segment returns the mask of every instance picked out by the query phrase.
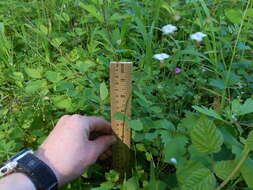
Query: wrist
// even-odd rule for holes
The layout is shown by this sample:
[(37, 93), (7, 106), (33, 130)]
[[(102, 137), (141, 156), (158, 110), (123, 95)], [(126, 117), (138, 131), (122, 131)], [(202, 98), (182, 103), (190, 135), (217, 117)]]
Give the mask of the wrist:
[(16, 172), (18, 173), (13, 173), (7, 176), (2, 179), (1, 178), (0, 185), (0, 189), (9, 190), (13, 189), (18, 190), (36, 190), (36, 189), (33, 183), (29, 178), (29, 177), (22, 173), (20, 173)]
[(57, 168), (52, 162), (45, 154), (43, 149), (39, 148), (34, 154), (34, 155), (46, 164), (47, 164), (48, 168), (49, 166), (50, 168), (54, 173), (57, 179), (58, 183), (58, 185), (59, 187), (63, 185), (64, 183), (64, 178), (57, 169)]

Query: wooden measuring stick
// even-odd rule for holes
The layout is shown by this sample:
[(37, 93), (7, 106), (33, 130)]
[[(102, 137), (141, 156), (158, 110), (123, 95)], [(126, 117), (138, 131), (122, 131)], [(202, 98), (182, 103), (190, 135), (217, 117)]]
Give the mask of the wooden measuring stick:
[[(129, 167), (130, 154), (131, 136), (131, 131), (128, 125), (127, 121), (131, 116), (131, 107), (132, 85), (132, 80), (131, 76), (133, 64), (130, 62), (110, 62), (110, 83), (111, 105), (111, 116), (112, 128), (114, 132), (118, 139), (118, 141), (113, 147), (113, 168), (121, 173), (121, 177), (124, 177), (125, 174), (128, 173)], [(127, 117), (122, 121), (115, 118), (115, 114), (119, 112)]]

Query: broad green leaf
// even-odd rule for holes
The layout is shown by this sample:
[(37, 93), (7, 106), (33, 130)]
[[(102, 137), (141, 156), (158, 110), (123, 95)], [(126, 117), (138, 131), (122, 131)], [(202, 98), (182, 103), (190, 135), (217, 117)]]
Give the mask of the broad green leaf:
[(240, 169), (240, 171), (244, 180), (246, 183), (248, 187), (252, 189), (253, 187), (253, 171), (252, 173), (253, 169), (253, 160), (249, 158), (243, 163), (243, 164)]
[(199, 152), (208, 154), (213, 153), (220, 151), (221, 147), (221, 146), (223, 143), (223, 138), (221, 133), (216, 127), (213, 122), (207, 118), (201, 118), (191, 132), (191, 138), (193, 145)]
[(54, 83), (61, 81), (63, 78), (60, 74), (61, 73), (51, 71), (47, 71), (45, 74), (46, 78), (50, 81)]
[(173, 123), (165, 119), (162, 120), (154, 121), (154, 128), (156, 129), (160, 128), (161, 129), (167, 129), (171, 131), (175, 131), (175, 127)]
[(178, 128), (187, 129), (190, 131), (192, 130), (195, 125), (196, 125), (199, 118), (199, 117), (196, 113), (190, 112), (187, 113), (185, 118), (181, 120), (181, 122), (178, 126)]
[[(221, 179), (224, 180), (230, 175), (236, 166), (236, 162), (232, 160), (229, 160), (225, 161), (219, 161), (215, 163), (214, 167), (214, 171), (217, 176)], [(237, 175), (235, 175), (232, 179), (232, 180), (238, 177), (238, 173)]]
[(225, 14), (228, 19), (233, 23), (236, 24), (240, 24), (242, 19), (242, 14), (240, 10), (232, 9), (227, 9), (229, 10), (225, 10)]
[(244, 103), (245, 104), (241, 105), (240, 109), (237, 113), (237, 115), (240, 115), (238, 116), (248, 114), (253, 112), (253, 99), (249, 98), (251, 99), (247, 99)]
[(131, 120), (129, 123), (129, 125), (133, 130), (138, 131), (139, 131), (143, 130), (143, 126), (141, 121), (139, 120)]
[(32, 78), (38, 79), (42, 77), (41, 74), (41, 72), (35, 69), (30, 68), (26, 68), (25, 71), (29, 77), (30, 76)]
[(192, 106), (195, 110), (200, 112), (201, 113), (209, 116), (223, 121), (223, 120), (219, 114), (215, 111), (211, 109), (209, 109), (203, 106), (202, 107), (196, 106)]
[(55, 96), (57, 97), (53, 97), (52, 100), (54, 104), (57, 108), (64, 109), (70, 109), (71, 107), (71, 99), (69, 97), (63, 96)]
[(182, 190), (214, 190), (216, 183), (215, 177), (214, 176), (209, 169), (203, 168), (195, 171), (187, 178), (182, 186)]
[(44, 88), (44, 86), (45, 88), (47, 84), (46, 81), (42, 80), (35, 80), (37, 81), (32, 81), (28, 83), (29, 84), (25, 87), (25, 91), (28, 93), (33, 93), (39, 90), (40, 89)]
[(100, 84), (100, 97), (102, 101), (106, 99), (107, 98), (109, 93), (107, 87), (105, 83), (104, 82)]
[(184, 184), (184, 183), (186, 180), (188, 178), (196, 171), (199, 169), (205, 168), (204, 167), (204, 165), (199, 162), (195, 160), (190, 160), (188, 161), (184, 164), (180, 166), (180, 164), (178, 168), (177, 169), (177, 173), (176, 171), (177, 178), (180, 184)]
[(187, 138), (182, 136), (178, 136), (180, 137), (176, 137), (170, 140), (169, 141), (169, 137), (168, 140), (165, 144), (163, 152), (164, 156), (164, 162), (171, 163), (171, 159), (174, 158), (178, 160), (185, 152), (186, 151), (185, 147), (187, 143)]

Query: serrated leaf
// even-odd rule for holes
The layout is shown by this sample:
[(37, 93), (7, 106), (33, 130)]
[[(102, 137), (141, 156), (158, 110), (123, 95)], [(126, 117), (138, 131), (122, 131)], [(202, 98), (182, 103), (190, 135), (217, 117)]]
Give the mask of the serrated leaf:
[[(219, 161), (215, 163), (214, 167), (214, 171), (217, 176), (221, 179), (224, 180), (231, 174), (234, 169), (236, 165), (235, 161), (231, 160), (226, 160), (228, 161)], [(233, 176), (232, 180), (238, 177), (238, 173), (237, 175), (234, 175), (234, 178)]]
[(191, 132), (191, 138), (193, 145), (199, 152), (208, 154), (213, 153), (220, 151), (221, 147), (221, 146), (223, 143), (223, 138), (221, 133), (216, 127), (213, 122), (207, 118), (201, 118)]
[(45, 75), (48, 80), (54, 83), (61, 81), (63, 78), (60, 74), (61, 73), (51, 71), (47, 71)]
[(211, 109), (209, 109), (203, 106), (202, 107), (196, 106), (192, 106), (195, 110), (200, 112), (201, 113), (217, 119), (220, 120), (224, 121), (223, 120), (219, 114), (215, 111)]
[(32, 78), (38, 79), (42, 77), (40, 71), (39, 71), (35, 69), (30, 68), (26, 68), (25, 71), (29, 77), (30, 76)]
[(108, 94), (108, 90), (106, 85), (104, 82), (100, 84), (100, 97), (102, 101), (106, 99), (109, 93)]
[(240, 169), (240, 171), (244, 180), (249, 188), (253, 188), (253, 171), (252, 173), (253, 169), (253, 160), (249, 158), (243, 163), (243, 164)]
[(143, 126), (141, 121), (139, 120), (131, 120), (129, 123), (129, 125), (133, 130), (138, 131), (139, 131), (143, 130)]
[(188, 177), (182, 186), (182, 190), (214, 190), (216, 183), (215, 177), (214, 176), (209, 169), (203, 168), (195, 171)]
[(179, 166), (176, 173), (178, 181), (179, 181), (179, 183), (183, 185), (187, 178), (191, 176), (193, 173), (199, 169), (205, 168), (204, 167), (204, 165), (199, 162), (195, 160), (191, 160), (187, 161), (184, 165)]

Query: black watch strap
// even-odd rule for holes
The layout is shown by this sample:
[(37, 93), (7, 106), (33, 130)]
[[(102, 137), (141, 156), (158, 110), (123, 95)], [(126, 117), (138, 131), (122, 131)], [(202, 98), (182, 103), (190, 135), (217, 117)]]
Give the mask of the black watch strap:
[(26, 155), (19, 160), (18, 161), (18, 166), (16, 170), (18, 172), (20, 172), (26, 174), (34, 184), (37, 190), (55, 190), (58, 188), (58, 184), (57, 179), (54, 173), (50, 167), (42, 161), (32, 154), (31, 155), (30, 153)]

